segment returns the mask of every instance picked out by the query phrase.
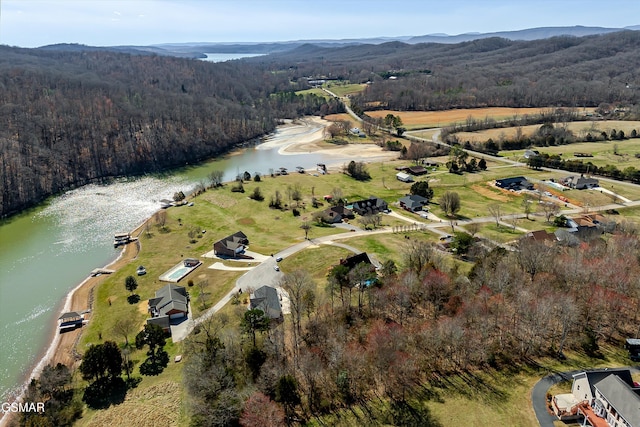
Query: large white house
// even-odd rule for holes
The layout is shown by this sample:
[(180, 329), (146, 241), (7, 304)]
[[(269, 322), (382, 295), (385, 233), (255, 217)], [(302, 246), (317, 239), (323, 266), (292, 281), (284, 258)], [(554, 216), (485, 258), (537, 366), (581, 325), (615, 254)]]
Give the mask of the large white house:
[(573, 376), (572, 390), (570, 394), (561, 394), (553, 397), (552, 404), (555, 413), (562, 420), (576, 419), (584, 426), (600, 427), (604, 425), (611, 427), (640, 427), (640, 388), (633, 382), (630, 371), (625, 369), (602, 369), (582, 372)]

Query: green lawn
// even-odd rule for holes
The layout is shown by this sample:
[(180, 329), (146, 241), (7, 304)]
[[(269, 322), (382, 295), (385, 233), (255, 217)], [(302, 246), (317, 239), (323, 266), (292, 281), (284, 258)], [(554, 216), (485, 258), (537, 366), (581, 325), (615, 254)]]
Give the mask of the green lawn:
[[(347, 232), (342, 228), (316, 226), (312, 219), (311, 196), (321, 199), (335, 188), (340, 188), (344, 198), (352, 202), (373, 195), (385, 199), (390, 205), (409, 192), (410, 185), (395, 179), (396, 166), (411, 164), (405, 160), (367, 165), (372, 178), (369, 182), (359, 182), (337, 171), (323, 177), (296, 173), (285, 176), (263, 178), (262, 182), (244, 183), (245, 193), (232, 193), (230, 184), (191, 198), (195, 205), (168, 209), (165, 231), (153, 224), (140, 237), (141, 251), (137, 259), (109, 277), (94, 291), (94, 309), (92, 319), (83, 334), (78, 347), (80, 352), (90, 344), (112, 339), (121, 344), (125, 341), (111, 331), (117, 318), (132, 317), (142, 326), (146, 318), (147, 300), (166, 283), (159, 282), (158, 276), (186, 257), (200, 258), (204, 263), (179, 283), (185, 286), (192, 280), (196, 286), (189, 286), (194, 314), (212, 305), (231, 289), (242, 272), (219, 271), (206, 268), (216, 261), (202, 258), (203, 254), (211, 250), (214, 242), (241, 229), (250, 239), (250, 250), (265, 254), (274, 253), (304, 240), (303, 221), (312, 222), (309, 238)], [(494, 381), (500, 398), (488, 402), (480, 395), (456, 394), (449, 388), (440, 390), (445, 402), (428, 402), (429, 410), (445, 425), (529, 425), (528, 390), (540, 375), (528, 373), (510, 379), (495, 373), (477, 373), (484, 382)], [(523, 175), (531, 179), (546, 179), (555, 174), (518, 167), (496, 167), (484, 172), (456, 176), (441, 169), (422, 178), (429, 181), (435, 193), (435, 202), (445, 190), (458, 191), (462, 202), (461, 217), (489, 216), (487, 205), (500, 202), (504, 213), (521, 212), (521, 196), (514, 193), (505, 193), (487, 185), (489, 181), (505, 177)], [(322, 245), (308, 248), (280, 262), (283, 273), (302, 267), (311, 272), (318, 287), (318, 295), (325, 295), (326, 275), (330, 268), (353, 253), (339, 246)], [(434, 240), (434, 236), (426, 231), (349, 238), (342, 242), (370, 253), (381, 262), (390, 259), (402, 266), (402, 249), (409, 239)], [(171, 363), (165, 372), (157, 377), (144, 377), (137, 390), (142, 393), (168, 383), (181, 382), (180, 364)], [(486, 224), (478, 234), (501, 242), (515, 239), (522, 234), (503, 227), (496, 229), (494, 224)], [(127, 302), (128, 293), (124, 287), (125, 277), (134, 275), (138, 282), (139, 304), (132, 305)], [(297, 186), (301, 190), (300, 216), (294, 216), (291, 207), (297, 203), (289, 198), (289, 190)], [(289, 208), (282, 210), (271, 210), (267, 204), (277, 190)], [(535, 221), (520, 220), (519, 226), (536, 229), (549, 227), (537, 216)], [(235, 320), (243, 306), (229, 304), (223, 312)], [(182, 351), (182, 346), (169, 342), (167, 347), (171, 360)], [(385, 215), (382, 224), (388, 227), (408, 224)], [(266, 200), (259, 202), (248, 198), (256, 187), (260, 188)], [(640, 218), (640, 208), (624, 212), (620, 216), (636, 219)], [(204, 289), (209, 295), (205, 305), (199, 297), (201, 282), (206, 282)], [(88, 411), (80, 425), (84, 425), (101, 413)], [(144, 350), (131, 354), (138, 366), (144, 358)], [(148, 272), (145, 276), (135, 276), (137, 265), (144, 265)], [(180, 409), (182, 424), (188, 423), (184, 408)], [(438, 205), (432, 204), (431, 209), (437, 215), (442, 215)], [(206, 231), (195, 237), (188, 236), (193, 230)], [(325, 303), (328, 297), (321, 296), (317, 304)], [(469, 268), (469, 263), (459, 263), (462, 269)], [(576, 197), (583, 197), (588, 192), (577, 192)], [(470, 408), (470, 411), (455, 411), (461, 407)], [(466, 378), (452, 380), (463, 384)], [(248, 295), (240, 295), (242, 301)], [(329, 206), (325, 203), (319, 210)]]
[(341, 97), (349, 95), (356, 94), (362, 91), (366, 88), (367, 84), (357, 84), (341, 83), (329, 82), (324, 86), (333, 93)]
[[(622, 170), (629, 166), (640, 167), (640, 160), (634, 156), (640, 153), (640, 138), (619, 141), (591, 142), (585, 142), (565, 145), (533, 148), (543, 153), (562, 155), (562, 158), (566, 160), (580, 160), (585, 163), (590, 162), (599, 167), (610, 165), (616, 166), (618, 169)], [(522, 159), (525, 150), (514, 150), (512, 151), (501, 151), (500, 155), (507, 157), (515, 156)], [(585, 153), (590, 154), (594, 157), (577, 157), (573, 155), (576, 153)]]
[[(421, 391), (425, 394), (422, 404), (426, 405), (433, 420), (443, 427), (472, 426), (478, 427), (491, 426), (511, 426), (534, 427), (539, 425), (533, 411), (530, 395), (532, 389), (536, 382), (549, 373), (579, 369), (624, 366), (629, 364), (625, 351), (621, 348), (602, 345), (601, 350), (604, 357), (600, 359), (593, 359), (580, 352), (566, 352), (567, 360), (562, 362), (551, 358), (541, 358), (537, 360), (537, 366), (527, 366), (507, 368), (499, 371), (489, 368), (482, 371), (470, 372), (442, 377), (442, 381), (423, 384)], [(371, 402), (369, 410), (357, 407), (352, 410), (344, 410), (309, 423), (313, 426), (333, 425), (338, 426), (367, 425), (368, 421), (367, 414), (388, 411), (388, 402), (383, 400)], [(412, 404), (417, 406), (416, 396), (412, 396)], [(551, 389), (563, 392), (565, 388), (557, 387)], [(566, 425), (560, 422), (559, 427)]]
[(296, 95), (301, 95), (312, 94), (323, 97), (327, 99), (330, 99), (331, 97), (328, 93), (319, 88), (313, 88), (311, 89), (304, 90), (298, 91), (297, 90)]

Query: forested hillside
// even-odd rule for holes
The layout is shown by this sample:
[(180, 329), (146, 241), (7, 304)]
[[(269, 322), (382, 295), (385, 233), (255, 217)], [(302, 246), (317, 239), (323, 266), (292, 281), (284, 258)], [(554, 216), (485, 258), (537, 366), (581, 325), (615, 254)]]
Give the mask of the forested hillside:
[(253, 67), (235, 62), (215, 64), (194, 60), (148, 55), (132, 55), (101, 50), (74, 51), (0, 48), (0, 217), (19, 211), (59, 191), (109, 177), (157, 171), (209, 158), (237, 144), (260, 136), (273, 130), (279, 118), (339, 111), (337, 101), (329, 105), (325, 99), (311, 95), (295, 97), (290, 91), (278, 94), (281, 90), (292, 91), (287, 75), (259, 72)]
[(289, 52), (220, 64), (185, 59), (75, 48), (19, 49), (0, 46), (0, 217), (21, 210), (58, 191), (108, 177), (157, 171), (212, 157), (236, 144), (272, 131), (278, 118), (309, 114), (323, 114), (340, 111), (340, 104), (313, 95), (297, 96), (291, 91), (308, 87), (308, 78), (328, 78), (370, 83), (364, 92), (352, 98), (352, 106), (357, 112), (379, 107), (400, 110), (430, 110), (492, 106), (523, 107), (625, 105), (639, 102), (640, 31), (623, 31), (605, 35), (582, 37), (561, 37), (532, 41), (514, 41), (492, 38), (456, 44), (406, 44), (398, 42), (331, 48), (306, 45)]
[(637, 103), (640, 97), (640, 79), (637, 71), (640, 66), (640, 31), (623, 31), (605, 35), (582, 37), (560, 37), (531, 41), (512, 41), (500, 38), (491, 38), (455, 44), (408, 44), (394, 42), (378, 45), (363, 45), (332, 49), (323, 48), (307, 45), (290, 52), (251, 59), (268, 68), (290, 67), (300, 79), (307, 76), (349, 80), (353, 83), (372, 82), (362, 94), (352, 99), (354, 105), (363, 109), (384, 108), (399, 110), (434, 110), (491, 106), (532, 107), (564, 106), (573, 107), (596, 106), (602, 103)]

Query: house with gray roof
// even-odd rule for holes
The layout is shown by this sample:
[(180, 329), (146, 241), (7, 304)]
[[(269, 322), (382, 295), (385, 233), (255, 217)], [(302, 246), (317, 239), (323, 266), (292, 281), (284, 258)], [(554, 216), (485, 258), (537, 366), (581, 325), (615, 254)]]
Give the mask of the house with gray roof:
[(526, 178), (522, 176), (517, 176), (519, 177), (514, 177), (499, 179), (495, 181), (497, 187), (504, 188), (502, 189), (512, 190), (516, 191), (524, 189), (529, 189), (529, 190), (533, 189), (533, 184), (530, 183)]
[(386, 202), (382, 199), (378, 198), (372, 195), (369, 199), (357, 201), (352, 204), (353, 211), (362, 216), (376, 214), (388, 210), (388, 206)]
[(165, 331), (168, 331), (171, 320), (186, 318), (189, 310), (189, 295), (184, 287), (173, 284), (169, 284), (156, 291), (154, 298), (149, 299), (148, 308), (151, 318), (146, 321), (150, 324), (157, 324), (162, 327)]
[(412, 212), (422, 211), (427, 204), (428, 204), (429, 200), (423, 196), (417, 195), (409, 195), (399, 199), (399, 203), (401, 207)]
[(617, 369), (602, 369), (580, 372), (574, 375), (571, 393), (553, 396), (552, 403), (553, 410), (561, 420), (579, 420), (583, 426), (599, 427), (603, 426), (614, 427), (640, 427), (640, 388), (632, 381), (631, 372), (627, 369)]
[(561, 180), (561, 183), (573, 189), (585, 189), (597, 187), (599, 186), (599, 180), (595, 178), (587, 177), (581, 175), (579, 176), (569, 176)]
[(282, 310), (279, 297), (276, 289), (270, 286), (265, 285), (255, 290), (250, 297), (250, 309), (260, 309), (271, 319), (277, 320), (282, 319)]
[(595, 402), (593, 406), (593, 411), (597, 416), (606, 420), (608, 425), (612, 427), (640, 427), (640, 395), (638, 395), (638, 388), (631, 388), (627, 382), (623, 380), (617, 375), (611, 374), (594, 385), (595, 391)]

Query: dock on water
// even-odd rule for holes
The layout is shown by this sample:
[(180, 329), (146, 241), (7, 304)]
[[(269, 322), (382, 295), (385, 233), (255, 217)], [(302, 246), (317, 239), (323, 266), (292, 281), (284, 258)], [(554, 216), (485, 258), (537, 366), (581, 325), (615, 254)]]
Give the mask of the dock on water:
[(115, 272), (115, 270), (108, 269), (104, 268), (95, 268), (90, 272), (91, 277), (95, 277), (104, 274), (111, 274)]
[(65, 332), (70, 331), (83, 326), (84, 323), (86, 323), (85, 317), (84, 315), (90, 311), (86, 310), (81, 312), (65, 312), (58, 318), (59, 322), (59, 328), (60, 332)]

